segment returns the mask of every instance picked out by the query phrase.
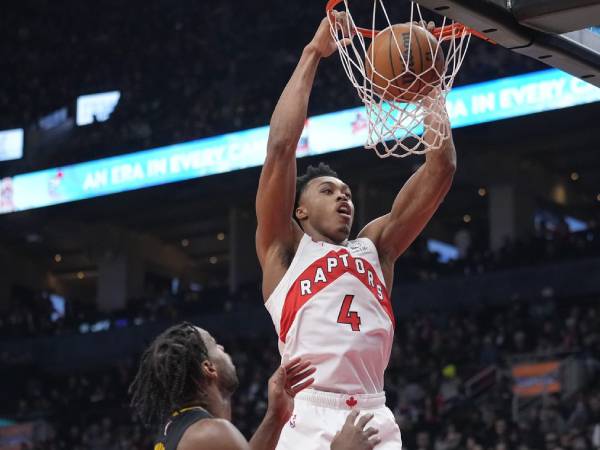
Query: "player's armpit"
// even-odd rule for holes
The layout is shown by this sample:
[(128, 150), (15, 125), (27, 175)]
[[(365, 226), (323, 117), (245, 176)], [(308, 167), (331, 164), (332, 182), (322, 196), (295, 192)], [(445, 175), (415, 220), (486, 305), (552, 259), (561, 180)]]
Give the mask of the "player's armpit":
[(195, 423), (187, 429), (179, 443), (177, 450), (249, 450), (249, 445), (244, 437), (229, 421), (222, 419), (206, 419)]

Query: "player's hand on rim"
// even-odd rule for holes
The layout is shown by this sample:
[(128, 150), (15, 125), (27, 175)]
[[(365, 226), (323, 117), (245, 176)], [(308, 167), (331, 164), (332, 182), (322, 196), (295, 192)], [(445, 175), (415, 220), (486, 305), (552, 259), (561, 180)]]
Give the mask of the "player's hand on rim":
[(268, 413), (272, 414), (278, 419), (285, 423), (290, 418), (293, 411), (294, 401), (294, 397), (300, 392), (313, 384), (314, 380), (311, 376), (317, 370), (312, 365), (311, 361), (305, 361), (300, 358), (294, 358), (284, 365), (279, 367), (274, 373), (269, 380), (268, 387)]
[(352, 36), (355, 34), (355, 29), (352, 25), (351, 20), (346, 12), (332, 11), (321, 22), (310, 44), (318, 53), (322, 57), (326, 58), (333, 54), (337, 49), (336, 43), (332, 35), (331, 27), (333, 26), (337, 33), (341, 34), (343, 38), (339, 41), (343, 46), (350, 45)]
[(371, 450), (382, 441), (377, 435), (379, 431), (373, 427), (369, 427), (365, 429), (366, 425), (374, 418), (374, 413), (365, 414), (356, 420), (359, 415), (359, 410), (354, 410), (348, 416), (342, 428), (335, 436), (331, 444), (331, 450)]
[(435, 28), (435, 23), (432, 21), (426, 22), (425, 20), (421, 20), (419, 21), (413, 21), (412, 23), (425, 29), (430, 32), (432, 32)]

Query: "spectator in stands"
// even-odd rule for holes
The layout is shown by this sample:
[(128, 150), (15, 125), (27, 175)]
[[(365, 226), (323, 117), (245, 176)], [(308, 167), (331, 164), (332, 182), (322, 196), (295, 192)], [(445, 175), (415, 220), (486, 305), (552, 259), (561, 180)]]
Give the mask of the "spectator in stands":
[(433, 450), (433, 447), (431, 443), (431, 439), (429, 433), (426, 431), (422, 431), (418, 433), (417, 432), (416, 443), (416, 450)]

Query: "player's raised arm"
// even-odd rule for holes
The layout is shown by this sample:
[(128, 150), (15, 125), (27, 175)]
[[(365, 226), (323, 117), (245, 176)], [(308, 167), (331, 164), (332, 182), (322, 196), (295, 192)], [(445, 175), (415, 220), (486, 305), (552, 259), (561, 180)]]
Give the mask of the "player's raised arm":
[(266, 159), (262, 169), (257, 195), (256, 206), (258, 225), (256, 236), (257, 254), (263, 270), (270, 261), (269, 254), (280, 254), (282, 250), (293, 250), (302, 235), (300, 228), (292, 219), (295, 197), (296, 171), (296, 149), (307, 115), (308, 102), (318, 64), (321, 58), (330, 56), (336, 50), (336, 46), (330, 34), (329, 21), (325, 18), (321, 23), (314, 37), (306, 47), (292, 76), (281, 95), (271, 118)]
[[(408, 180), (397, 195), (389, 213), (371, 222), (361, 231), (360, 236), (368, 237), (375, 243), (385, 272), (392, 273), (393, 263), (401, 255), (420, 233), (429, 221), (443, 200), (451, 185), (456, 167), (456, 153), (450, 131), (448, 137), (437, 150), (433, 150), (427, 153), (425, 162)], [(425, 128), (424, 139), (429, 143), (436, 139), (440, 139), (440, 133), (433, 130), (439, 130), (443, 127), (450, 127), (446, 111), (437, 111), (436, 115), (431, 113), (425, 120)]]

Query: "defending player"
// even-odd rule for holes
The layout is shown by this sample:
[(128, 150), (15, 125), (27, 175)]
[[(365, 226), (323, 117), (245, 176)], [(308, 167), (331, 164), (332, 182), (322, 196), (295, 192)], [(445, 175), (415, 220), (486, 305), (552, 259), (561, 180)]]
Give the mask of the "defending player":
[[(437, 151), (427, 153), (425, 163), (407, 181), (398, 194), (389, 213), (370, 222), (354, 240), (348, 240), (354, 216), (354, 209), (350, 188), (328, 166), (310, 167), (306, 174), (296, 179), (296, 148), (306, 119), (308, 102), (319, 61), (337, 51), (327, 19), (323, 19), (312, 41), (305, 48), (294, 72), (279, 100), (272, 117), (266, 158), (260, 178), (256, 204), (258, 223), (256, 238), (257, 253), (263, 272), (263, 296), (279, 337), (279, 347), (283, 362), (299, 357), (310, 360), (317, 369), (313, 386), (297, 395), (292, 420), (283, 429), (277, 449), (327, 449), (336, 432), (341, 428), (348, 411), (354, 408), (375, 413), (373, 424), (378, 429), (381, 442), (377, 449), (401, 449), (401, 436), (391, 411), (385, 407), (384, 372), (388, 364), (394, 332), (394, 318), (390, 301), (394, 263), (425, 227), (450, 188), (456, 164), (455, 148), (450, 137)], [(447, 119), (442, 123), (429, 116), (425, 122), (425, 140), (435, 139), (434, 133), (428, 133), (427, 128), (449, 126)], [(337, 14), (336, 21), (347, 20), (343, 14)]]

